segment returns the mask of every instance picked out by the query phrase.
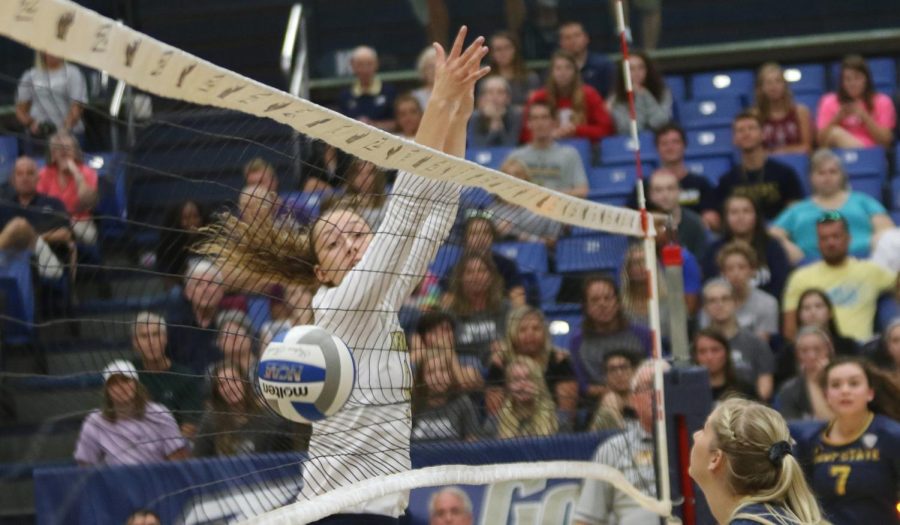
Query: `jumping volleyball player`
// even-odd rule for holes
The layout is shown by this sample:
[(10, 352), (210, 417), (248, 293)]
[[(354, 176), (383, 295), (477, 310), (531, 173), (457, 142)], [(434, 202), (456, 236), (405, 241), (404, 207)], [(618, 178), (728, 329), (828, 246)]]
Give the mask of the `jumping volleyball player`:
[[(397, 177), (382, 224), (374, 235), (365, 220), (352, 210), (339, 208), (322, 215), (308, 231), (299, 233), (277, 228), (268, 217), (248, 224), (231, 215), (212, 229), (212, 236), (198, 251), (216, 257), (230, 283), (258, 289), (264, 283), (313, 283), (320, 286), (312, 302), (315, 324), (342, 339), (352, 351), (357, 367), (357, 381), (345, 409), (313, 426), (299, 502), (361, 480), (410, 470), (409, 448), (411, 427), (410, 397), (412, 377), (405, 337), (396, 314), (405, 298), (411, 293), (451, 229), (457, 213), (460, 186), (454, 183), (436, 181), (401, 172)], [(463, 51), (466, 28), (462, 26), (449, 53), (436, 43), (436, 80), (415, 141), (458, 157), (464, 156), (467, 124), (474, 107), (474, 84), (490, 71), (480, 63), (488, 51), (481, 36)], [(397, 524), (408, 503), (409, 492), (378, 498), (316, 523), (325, 524)]]

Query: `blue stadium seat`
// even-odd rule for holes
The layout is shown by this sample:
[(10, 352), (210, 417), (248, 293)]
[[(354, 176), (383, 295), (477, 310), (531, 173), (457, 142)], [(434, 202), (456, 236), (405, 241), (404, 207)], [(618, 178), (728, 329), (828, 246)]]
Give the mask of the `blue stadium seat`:
[(877, 177), (884, 181), (887, 177), (887, 163), (886, 154), (883, 148), (879, 147), (869, 147), (871, 148), (851, 149), (835, 149), (834, 151), (841, 159), (845, 170), (848, 175), (854, 176)]
[(674, 101), (681, 101), (687, 99), (687, 85), (684, 77), (680, 75), (665, 75), (664, 78), (665, 83), (671, 94)]
[(0, 251), (0, 309), (7, 318), (0, 324), (2, 337), (2, 341), (7, 344), (24, 344), (32, 341), (35, 316), (34, 292), (30, 262), (31, 252), (23, 251)]
[(812, 132), (815, 133), (815, 125), (818, 107), (819, 102), (823, 95), (820, 91), (819, 93), (807, 93), (795, 94), (794, 99), (796, 103), (804, 105), (810, 110), (810, 116), (813, 125)]
[(558, 271), (562, 273), (573, 273), (597, 271), (617, 271), (622, 261), (627, 248), (628, 239), (624, 236), (599, 234), (587, 236), (565, 238), (558, 241), (556, 248), (556, 259)]
[(695, 129), (720, 126), (730, 126), (734, 117), (743, 109), (743, 104), (739, 96), (724, 96), (705, 99), (695, 99), (688, 101), (683, 101), (678, 104), (678, 111), (680, 122), (685, 129)]
[(797, 64), (784, 67), (784, 78), (795, 95), (802, 94), (820, 94), (826, 90), (826, 78), (825, 67), (820, 64)]
[(482, 209), (487, 207), (494, 202), (494, 196), (485, 190), (477, 187), (463, 187), (460, 192), (460, 196), (459, 209), (469, 209), (473, 208)]
[(693, 158), (715, 156), (732, 156), (733, 152), (732, 132), (730, 127), (715, 128), (687, 131), (687, 144), (685, 156)]
[(732, 70), (694, 74), (691, 79), (691, 94), (693, 99), (697, 100), (714, 97), (727, 96), (742, 96), (745, 103), (749, 103), (752, 99), (755, 81), (755, 75), (753, 71), (747, 70)]
[(900, 225), (900, 211), (892, 211), (890, 214), (893, 221), (895, 225)]
[(258, 334), (263, 325), (267, 322), (271, 320), (270, 301), (268, 297), (255, 295), (247, 296), (247, 315), (251, 323), (251, 327), (254, 334)]
[(0, 184), (4, 183), (9, 179), (16, 160), (18, 156), (18, 145), (16, 137), (12, 136), (0, 136)]
[(624, 207), (628, 206), (630, 196), (624, 195), (610, 195), (602, 193), (596, 193), (590, 190), (587, 197), (589, 201), (612, 206), (620, 207)]
[(883, 190), (884, 182), (882, 179), (873, 177), (868, 177), (850, 176), (850, 186), (852, 191), (866, 194), (874, 198), (879, 202), (883, 202)]
[[(600, 148), (600, 158), (602, 165), (607, 166), (614, 165), (629, 164), (634, 162), (634, 152), (635, 146), (631, 141), (630, 137), (626, 136), (617, 135), (605, 138), (601, 141)], [(641, 150), (641, 158), (643, 162), (655, 162), (658, 158), (655, 146), (653, 132), (645, 131), (639, 133), (638, 137)]]
[[(895, 176), (891, 181), (891, 202), (888, 203), (889, 207), (890, 208), (900, 213), (900, 176)], [(900, 223), (895, 220), (895, 224), (900, 225)]]
[(569, 349), (569, 343), (574, 332), (579, 329), (582, 319), (581, 313), (565, 312), (547, 312), (547, 319), (552, 340), (554, 345), (563, 349)]
[(720, 177), (732, 168), (732, 163), (731, 156), (727, 155), (718, 156), (691, 158), (686, 158), (685, 163), (689, 172), (703, 176), (713, 184), (717, 184)]
[(305, 224), (310, 223), (319, 216), (321, 210), (321, 206), (324, 200), (331, 192), (285, 192), (280, 195), (282, 199), (284, 207), (290, 210), (299, 222)]
[(574, 138), (570, 139), (559, 140), (559, 144), (570, 146), (576, 149), (582, 159), (583, 165), (586, 170), (593, 165), (593, 155), (591, 143), (588, 139), (578, 138)]
[(562, 282), (562, 276), (555, 274), (544, 273), (546, 274), (539, 274), (537, 277), (540, 300), (541, 305), (550, 304), (555, 303), (558, 294), (561, 288)]
[(804, 189), (805, 195), (810, 195), (811, 191), (809, 180), (809, 171), (810, 163), (808, 155), (800, 153), (782, 153), (778, 154), (773, 154), (769, 157), (793, 168), (797, 174)]
[(466, 159), (481, 165), (494, 169), (499, 169), (506, 157), (516, 148), (510, 147), (468, 147), (466, 153)]
[(877, 305), (876, 331), (881, 332), (894, 320), (900, 317), (900, 305), (891, 294), (884, 294), (879, 299)]
[[(877, 92), (881, 92), (892, 96), (897, 87), (897, 81), (896, 64), (893, 58), (887, 57), (875, 57), (866, 59), (872, 74), (873, 83)], [(840, 61), (831, 64), (833, 85), (838, 86), (840, 82)]]
[(429, 271), (440, 278), (447, 276), (459, 259), (462, 253), (462, 247), (458, 245), (444, 244), (439, 248), (434, 260), (430, 263)]
[(546, 247), (543, 243), (537, 242), (504, 242), (493, 245), (493, 251), (516, 262), (520, 272), (530, 274), (545, 274), (548, 270), (548, 256)]
[(122, 175), (124, 171), (124, 163), (125, 157), (123, 153), (105, 152), (99, 152), (97, 153), (84, 153), (84, 162), (96, 171), (99, 177), (104, 178), (118, 177)]
[[(588, 173), (589, 186), (591, 196), (595, 198), (600, 198), (604, 196), (630, 196), (634, 191), (636, 186), (637, 174), (636, 166), (632, 165), (624, 165), (619, 167), (600, 167), (591, 169)], [(649, 178), (652, 171), (651, 165), (642, 165), (643, 175), (645, 179)]]

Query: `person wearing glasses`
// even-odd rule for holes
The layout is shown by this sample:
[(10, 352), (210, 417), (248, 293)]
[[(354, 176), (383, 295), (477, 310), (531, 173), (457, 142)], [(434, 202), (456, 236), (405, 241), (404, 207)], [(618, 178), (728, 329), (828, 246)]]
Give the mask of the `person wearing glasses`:
[(796, 313), (800, 297), (804, 291), (810, 288), (822, 288), (834, 304), (836, 319), (846, 335), (862, 342), (872, 337), (877, 302), (880, 295), (894, 289), (897, 283), (896, 274), (871, 261), (857, 259), (849, 254), (851, 239), (850, 228), (847, 219), (838, 211), (828, 211), (820, 216), (816, 224), (819, 250), (822, 255), (822, 260), (796, 270), (790, 277), (787, 284), (783, 302), (783, 334), (787, 340), (793, 340), (797, 332)]

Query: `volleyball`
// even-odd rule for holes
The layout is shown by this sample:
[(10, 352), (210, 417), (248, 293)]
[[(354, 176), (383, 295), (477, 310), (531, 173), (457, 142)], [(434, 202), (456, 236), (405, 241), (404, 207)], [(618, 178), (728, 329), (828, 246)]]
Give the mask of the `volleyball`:
[(310, 325), (292, 327), (281, 342), (272, 342), (265, 348), (258, 365), (258, 388), (268, 408), (282, 417), (295, 422), (310, 423), (321, 420), (338, 412), (346, 403), (352, 391), (356, 372), (352, 354), (347, 346), (337, 337), (322, 328)]

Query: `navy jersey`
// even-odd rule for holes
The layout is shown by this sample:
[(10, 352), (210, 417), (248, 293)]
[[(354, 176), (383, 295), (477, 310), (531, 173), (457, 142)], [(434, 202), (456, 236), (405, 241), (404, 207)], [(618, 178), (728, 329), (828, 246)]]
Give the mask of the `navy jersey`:
[(844, 444), (831, 443), (826, 436), (830, 427), (824, 428), (815, 434), (805, 461), (813, 489), (822, 504), (826, 517), (836, 525), (853, 524), (900, 524), (897, 511), (895, 507), (900, 486), (900, 423), (881, 415), (876, 415), (856, 439)]
[(801, 521), (787, 508), (779, 503), (752, 503), (740, 508), (739, 508), (727, 525), (738, 525), (785, 524), (798, 523)]

